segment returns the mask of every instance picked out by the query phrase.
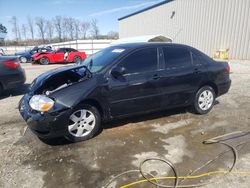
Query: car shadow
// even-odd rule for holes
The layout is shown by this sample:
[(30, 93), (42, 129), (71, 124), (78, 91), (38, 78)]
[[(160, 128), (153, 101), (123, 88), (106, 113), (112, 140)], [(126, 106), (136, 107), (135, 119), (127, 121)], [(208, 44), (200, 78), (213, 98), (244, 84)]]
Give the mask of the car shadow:
[(48, 139), (40, 138), (38, 136), (39, 140), (40, 140), (45, 144), (52, 146), (56, 146), (65, 145), (73, 144), (74, 143), (70, 141), (63, 137), (55, 138)]
[(157, 119), (159, 118), (166, 117), (178, 114), (187, 114), (185, 113), (192, 111), (187, 107), (180, 107), (182, 108), (170, 109), (172, 110), (167, 110), (152, 112), (145, 113), (128, 117), (120, 118), (121, 119), (116, 119), (112, 121), (105, 122), (103, 126), (104, 129), (108, 129), (122, 126), (129, 123), (137, 123), (146, 121), (151, 120)]
[[(102, 133), (103, 130), (106, 129), (111, 129), (116, 127), (120, 127), (125, 125), (129, 123), (137, 123), (146, 121), (151, 120), (155, 120), (160, 118), (167, 117), (179, 114), (187, 114), (188, 112), (194, 114), (194, 113), (190, 107), (179, 107), (181, 108), (176, 108), (172, 109), (159, 111), (141, 114), (122, 118), (109, 121), (103, 123), (103, 129), (102, 129), (95, 135), (97, 136)], [(70, 141), (65, 138), (61, 137), (63, 138), (44, 139), (39, 139), (44, 143), (53, 146), (62, 145), (66, 145), (74, 143)], [(215, 105), (219, 104), (219, 100), (215, 100)]]
[(20, 87), (8, 90), (3, 91), (0, 95), (0, 100), (3, 99), (13, 96), (17, 96), (26, 94), (29, 90), (29, 88), (30, 84), (25, 84), (21, 86)]
[[(129, 123), (136, 123), (145, 121), (150, 120), (152, 120), (163, 117), (166, 117), (177, 114), (183, 114), (187, 112), (188, 110), (188, 108), (179, 108), (175, 109), (169, 110), (154, 112), (152, 113), (148, 113), (140, 115), (135, 115), (135, 116), (118, 119), (106, 122), (103, 123), (103, 129), (100, 130), (96, 135), (96, 136), (100, 134), (103, 130), (104, 129), (109, 129), (122, 126)], [(70, 141), (65, 138), (61, 137), (60, 138), (56, 138), (48, 139), (39, 138), (42, 142), (48, 145), (55, 146), (62, 145), (66, 145), (74, 143)]]

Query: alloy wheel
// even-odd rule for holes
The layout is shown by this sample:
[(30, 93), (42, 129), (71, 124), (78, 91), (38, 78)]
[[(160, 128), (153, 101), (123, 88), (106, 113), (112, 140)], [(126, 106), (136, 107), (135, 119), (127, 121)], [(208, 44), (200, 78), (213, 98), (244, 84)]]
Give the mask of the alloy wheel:
[(90, 111), (85, 109), (81, 109), (73, 113), (70, 117), (70, 121), (68, 126), (68, 130), (70, 134), (76, 137), (82, 137), (86, 136), (90, 134), (94, 128), (96, 123), (96, 119), (94, 114)]
[(204, 111), (208, 110), (213, 104), (214, 98), (213, 93), (209, 90), (204, 90), (199, 96), (198, 100), (198, 104), (201, 110), (202, 109)]

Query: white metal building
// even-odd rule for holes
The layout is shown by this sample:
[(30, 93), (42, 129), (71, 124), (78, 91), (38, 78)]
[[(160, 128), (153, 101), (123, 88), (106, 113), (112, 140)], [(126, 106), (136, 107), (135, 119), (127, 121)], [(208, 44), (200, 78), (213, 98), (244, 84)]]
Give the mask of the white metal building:
[(197, 48), (209, 55), (213, 56), (215, 50), (222, 49), (229, 49), (229, 59), (250, 59), (250, 0), (166, 0), (155, 5), (129, 15), (123, 17), (119, 19), (119, 32), (120, 38), (133, 37), (143, 35), (153, 35), (157, 34), (169, 37), (173, 39), (173, 42), (186, 44)]

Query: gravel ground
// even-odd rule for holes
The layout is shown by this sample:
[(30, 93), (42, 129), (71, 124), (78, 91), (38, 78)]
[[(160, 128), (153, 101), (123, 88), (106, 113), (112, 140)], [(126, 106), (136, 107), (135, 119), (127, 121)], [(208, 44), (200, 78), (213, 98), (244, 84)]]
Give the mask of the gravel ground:
[[(46, 143), (40, 140), (28, 130), (17, 109), (18, 102), (27, 89), (28, 84), (37, 76), (45, 71), (65, 65), (34, 66), (27, 64), (23, 65), (27, 75), (27, 83), (24, 87), (11, 91), (5, 92), (0, 98), (0, 187), (12, 188), (29, 187), (84, 187), (88, 188), (101, 187), (107, 183), (112, 176), (123, 172), (127, 170), (136, 169), (142, 160), (149, 157), (163, 157), (172, 161), (176, 166), (180, 175), (186, 175), (192, 172), (227, 149), (224, 145), (203, 145), (202, 141), (209, 138), (234, 131), (249, 131), (250, 123), (250, 61), (231, 61), (232, 73), (232, 86), (228, 94), (222, 96), (217, 99), (217, 104), (209, 114), (201, 116), (190, 113), (185, 109), (178, 109), (144, 115), (107, 123), (102, 133), (90, 140), (74, 144), (69, 143), (63, 139), (50, 140)], [(226, 188), (237, 187), (247, 188), (250, 184), (249, 176), (231, 174), (226, 176), (211, 176), (202, 180), (184, 181), (183, 184), (213, 182), (213, 184), (203, 185), (207, 188), (218, 187)], [(233, 161), (233, 154), (229, 152), (196, 173), (197, 174), (213, 170), (228, 170)], [(236, 167), (237, 171), (250, 171), (250, 143), (239, 147), (239, 158)], [(145, 165), (144, 170), (155, 175), (171, 175), (170, 168), (159, 162), (153, 162)], [(114, 181), (110, 187), (118, 187), (142, 178), (137, 173), (126, 175)], [(250, 137), (248, 136), (235, 139), (230, 143), (234, 146)], [(148, 183), (142, 183), (132, 187), (155, 187)], [(173, 186), (173, 182), (162, 181), (162, 182)]]

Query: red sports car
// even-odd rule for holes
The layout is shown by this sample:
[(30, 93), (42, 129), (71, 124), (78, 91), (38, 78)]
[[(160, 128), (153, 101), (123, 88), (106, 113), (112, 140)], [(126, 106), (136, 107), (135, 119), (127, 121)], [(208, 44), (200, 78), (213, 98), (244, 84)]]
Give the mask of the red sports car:
[(45, 52), (37, 53), (32, 56), (33, 63), (39, 63), (45, 65), (52, 63), (79, 63), (87, 57), (86, 53), (84, 52), (80, 52), (74, 49), (70, 48), (60, 48), (56, 50), (51, 52)]

